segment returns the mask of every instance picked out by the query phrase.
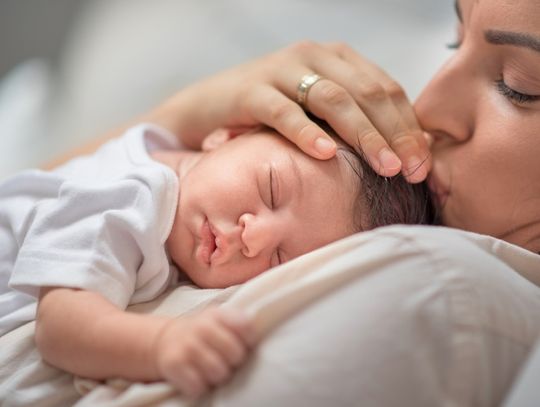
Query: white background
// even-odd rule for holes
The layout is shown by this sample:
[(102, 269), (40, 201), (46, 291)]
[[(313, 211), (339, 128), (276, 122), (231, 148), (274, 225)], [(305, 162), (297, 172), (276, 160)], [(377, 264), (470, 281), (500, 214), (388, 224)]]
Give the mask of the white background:
[[(63, 0), (41, 1), (29, 9), (27, 1), (5, 0), (0, 6), (1, 22), (5, 22), (2, 34), (3, 60), (5, 66), (10, 50), (21, 54), (0, 83), (0, 178), (19, 169), (37, 165), (82, 142), (130, 119), (147, 110), (192, 81), (279, 48), (298, 40), (344, 41), (380, 65), (403, 84), (412, 100), (449, 54), (446, 45), (454, 40), (455, 17), (451, 0), (155, 0), (92, 0), (67, 3)], [(35, 49), (22, 53), (34, 40)], [(20, 37), (21, 32), (30, 37)]]

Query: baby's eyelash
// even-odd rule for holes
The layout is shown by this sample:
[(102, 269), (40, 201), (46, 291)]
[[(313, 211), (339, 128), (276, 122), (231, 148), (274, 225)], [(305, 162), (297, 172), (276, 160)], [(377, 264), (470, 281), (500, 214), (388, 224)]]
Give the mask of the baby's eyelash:
[(495, 81), (496, 87), (499, 93), (511, 101), (520, 104), (524, 104), (528, 103), (533, 102), (540, 99), (540, 96), (536, 95), (530, 95), (519, 92), (507, 86), (503, 78)]
[(270, 166), (269, 175), (270, 180), (269, 184), (270, 190), (271, 204), (271, 208), (273, 209), (275, 205), (274, 199), (273, 176), (273, 171), (271, 167)]

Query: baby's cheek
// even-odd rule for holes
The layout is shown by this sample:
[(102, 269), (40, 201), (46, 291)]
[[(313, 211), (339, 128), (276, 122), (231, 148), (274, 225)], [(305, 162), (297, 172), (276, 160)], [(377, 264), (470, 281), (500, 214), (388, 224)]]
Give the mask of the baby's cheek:
[(246, 259), (237, 265), (228, 267), (228, 270), (223, 270), (223, 274), (225, 278), (225, 285), (230, 286), (240, 284), (242, 284), (252, 279), (266, 271), (270, 268), (268, 260), (262, 260)]

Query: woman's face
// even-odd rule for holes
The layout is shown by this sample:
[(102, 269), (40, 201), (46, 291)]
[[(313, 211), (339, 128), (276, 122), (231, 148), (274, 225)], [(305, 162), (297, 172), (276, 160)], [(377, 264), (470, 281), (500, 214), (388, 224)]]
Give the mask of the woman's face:
[(432, 148), (434, 163), (430, 185), (437, 194), (441, 204), (443, 221), (446, 225), (498, 237), (540, 253), (540, 3), (536, 0), (459, 0), (456, 7), (459, 15), (458, 47), (455, 53), (428, 85), (417, 101), (415, 107), (421, 125), (433, 138)]

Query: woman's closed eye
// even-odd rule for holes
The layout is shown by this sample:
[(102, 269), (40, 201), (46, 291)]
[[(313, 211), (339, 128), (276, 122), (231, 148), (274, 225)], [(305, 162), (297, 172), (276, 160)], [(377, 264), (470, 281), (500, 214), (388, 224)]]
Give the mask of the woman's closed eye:
[(504, 79), (500, 79), (495, 81), (496, 88), (498, 92), (513, 103), (522, 104), (530, 103), (535, 101), (540, 100), (540, 95), (531, 95), (522, 93), (515, 90), (511, 88), (505, 83)]

